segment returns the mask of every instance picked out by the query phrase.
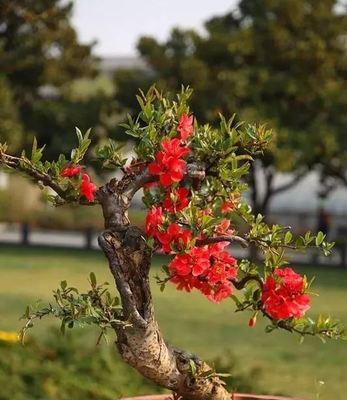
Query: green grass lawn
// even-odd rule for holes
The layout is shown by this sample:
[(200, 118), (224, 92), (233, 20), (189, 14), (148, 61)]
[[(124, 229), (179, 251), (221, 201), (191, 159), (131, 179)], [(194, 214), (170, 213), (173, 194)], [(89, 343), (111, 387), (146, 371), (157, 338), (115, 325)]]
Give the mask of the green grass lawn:
[[(209, 360), (219, 357), (236, 359), (238, 372), (246, 376), (257, 371), (259, 384), (263, 392), (301, 396), (309, 400), (345, 400), (347, 396), (347, 342), (330, 342), (323, 344), (317, 338), (308, 338), (300, 345), (298, 337), (284, 332), (264, 333), (264, 322), (259, 322), (253, 330), (246, 325), (250, 314), (242, 313), (234, 314), (232, 303), (227, 301), (219, 305), (212, 304), (199, 294), (188, 294), (179, 292), (169, 285), (163, 294), (153, 280), (153, 292), (158, 320), (168, 341)], [(51, 291), (64, 279), (74, 286), (81, 288), (88, 288), (87, 278), (90, 271), (94, 271), (100, 281), (113, 281), (101, 252), (93, 252), (23, 248), (2, 246), (0, 250), (0, 330), (18, 330), (20, 326), (18, 319), (27, 304), (39, 299), (46, 301), (51, 300)], [(331, 268), (306, 268), (300, 270), (310, 276), (316, 275), (315, 289), (321, 294), (313, 299), (313, 315), (320, 313), (330, 313), (347, 323), (347, 271)], [(41, 322), (31, 333), (38, 341), (43, 340), (54, 321)], [(129, 395), (148, 391), (148, 386), (129, 387)], [(82, 337), (92, 343), (97, 333), (92, 332)], [(121, 374), (127, 374), (127, 369), (122, 367)], [(77, 341), (80, 335), (77, 330), (74, 334)], [(324, 386), (318, 383), (324, 381)]]

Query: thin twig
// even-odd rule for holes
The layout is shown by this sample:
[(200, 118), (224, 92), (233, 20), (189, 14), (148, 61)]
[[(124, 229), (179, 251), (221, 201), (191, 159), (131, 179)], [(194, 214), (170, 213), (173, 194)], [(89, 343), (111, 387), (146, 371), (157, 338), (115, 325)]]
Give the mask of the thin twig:
[(248, 282), (252, 281), (256, 281), (262, 289), (263, 285), (263, 282), (261, 278), (259, 276), (255, 275), (248, 275), (238, 281), (231, 280), (232, 283), (237, 290), (240, 290), (244, 288)]
[[(46, 186), (51, 187), (60, 197), (65, 198), (66, 192), (60, 185), (53, 181), (52, 177), (46, 173), (37, 170), (30, 162), (30, 161), (25, 158), (21, 158), (9, 155), (5, 153), (0, 153), (0, 163), (1, 163), (10, 168), (18, 170), (24, 172), (28, 175), (35, 179), (36, 181), (41, 182)], [(26, 166), (21, 165), (23, 162)]]

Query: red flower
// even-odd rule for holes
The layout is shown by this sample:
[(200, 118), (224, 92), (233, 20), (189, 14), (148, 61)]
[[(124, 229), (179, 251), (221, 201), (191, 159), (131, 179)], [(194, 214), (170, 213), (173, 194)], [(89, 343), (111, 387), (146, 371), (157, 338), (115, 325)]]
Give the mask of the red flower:
[(193, 116), (188, 116), (185, 112), (180, 118), (177, 130), (180, 134), (180, 138), (184, 141), (186, 141), (188, 137), (192, 134), (194, 129), (193, 126), (193, 120), (194, 120)]
[(221, 208), (221, 212), (223, 213), (227, 213), (233, 211), (235, 207), (234, 203), (231, 201), (226, 201), (222, 203)]
[(170, 271), (171, 271), (173, 276), (179, 276), (179, 277), (183, 276), (190, 275), (191, 271), (190, 255), (186, 254), (179, 254), (174, 257), (174, 259), (170, 262), (169, 267)]
[[(234, 230), (233, 229), (229, 229), (231, 224), (230, 220), (224, 219), (216, 226), (215, 231), (216, 236), (231, 236), (234, 234)], [(230, 244), (228, 243), (230, 242), (222, 242), (218, 243), (219, 247), (223, 247), (223, 248)]]
[(209, 283), (213, 284), (222, 283), (231, 280), (235, 279), (237, 275), (237, 260), (228, 252), (222, 249), (228, 244), (225, 242), (220, 242), (220, 243), (209, 245), (209, 249), (211, 260), (212, 266), (209, 271), (207, 277)]
[(183, 143), (177, 138), (173, 138), (175, 139), (168, 139), (164, 140), (161, 142), (161, 146), (163, 150), (165, 159), (166, 160), (171, 157), (176, 158), (180, 158), (185, 156), (189, 154), (190, 150), (187, 146), (181, 144)]
[(156, 232), (156, 236), (162, 246), (163, 251), (166, 253), (170, 253), (172, 250), (171, 245), (173, 245), (179, 250), (183, 250), (187, 245), (191, 239), (191, 231), (187, 229), (182, 229), (179, 225), (175, 223), (171, 223), (165, 231), (166, 232)]
[(227, 281), (231, 279), (235, 279), (237, 275), (237, 270), (235, 267), (231, 267), (230, 265), (219, 262), (217, 262), (213, 264), (213, 266), (209, 271), (207, 277), (209, 283), (214, 284)]
[(216, 226), (216, 232), (217, 234), (229, 236), (233, 234), (234, 232), (234, 230), (233, 229), (229, 229), (231, 224), (230, 220), (224, 219)]
[(237, 265), (237, 260), (233, 257), (232, 257), (230, 253), (226, 251), (222, 251), (230, 244), (227, 242), (217, 242), (219, 243), (211, 244), (209, 246), (210, 256), (215, 260), (216, 260), (227, 263), (233, 266)]
[(60, 174), (63, 177), (72, 177), (77, 175), (81, 173), (82, 167), (78, 165), (72, 165), (64, 167)]
[(95, 195), (96, 190), (97, 192), (97, 186), (93, 183), (92, 183), (88, 174), (87, 173), (83, 173), (82, 177), (82, 181), (80, 187), (80, 191), (83, 196), (90, 202), (94, 201)]
[(158, 230), (158, 226), (162, 224), (164, 220), (164, 216), (161, 207), (152, 207), (150, 211), (148, 213), (146, 217), (146, 231), (147, 235), (155, 236), (159, 231)]
[(188, 292), (189, 292), (194, 288), (196, 288), (199, 283), (197, 278), (189, 274), (187, 275), (175, 275), (170, 278), (170, 281), (175, 284), (176, 284), (176, 288), (179, 290), (184, 290)]
[(172, 273), (174, 275), (184, 276), (190, 274), (196, 277), (201, 275), (208, 270), (210, 266), (209, 253), (207, 247), (194, 247), (185, 254), (180, 254), (176, 255), (169, 265), (169, 269)]
[(305, 288), (304, 279), (291, 268), (290, 267), (275, 270), (274, 275), (268, 277), (265, 282), (263, 287), (262, 302), (265, 310), (273, 319), (286, 319), (291, 317), (298, 318), (302, 317), (310, 307), (310, 297), (304, 293)]
[(180, 211), (186, 207), (188, 206), (190, 200), (188, 199), (189, 191), (189, 190), (183, 187), (181, 187), (176, 190), (167, 193), (163, 203), (163, 207), (168, 211), (174, 213)]
[(193, 247), (189, 252), (190, 258), (191, 256), (192, 275), (195, 276), (199, 276), (205, 273), (209, 268), (211, 264), (210, 263), (210, 256), (209, 252), (208, 247)]
[(183, 289), (190, 291), (194, 288), (198, 290), (210, 300), (214, 302), (219, 302), (230, 296), (233, 290), (232, 280), (236, 278), (237, 274), (237, 270), (236, 266), (237, 262), (228, 252), (222, 250), (220, 243), (201, 247), (194, 247), (184, 254), (180, 254), (176, 255), (169, 265), (169, 269), (171, 274), (171, 281), (176, 284), (178, 289)]
[(229, 297), (232, 293), (233, 291), (233, 287), (231, 283), (230, 282), (226, 282), (219, 285), (214, 288), (210, 295), (207, 296), (211, 301), (216, 302), (220, 302), (225, 299)]
[(185, 156), (190, 152), (189, 148), (185, 146), (181, 146), (180, 140), (176, 138), (177, 139), (171, 139), (165, 140), (160, 144), (163, 150), (158, 152), (156, 155), (155, 161), (149, 164), (148, 168), (149, 172), (153, 175), (158, 175), (160, 182), (163, 186), (169, 186), (174, 183), (180, 182), (183, 178), (186, 167), (186, 163), (181, 157)]

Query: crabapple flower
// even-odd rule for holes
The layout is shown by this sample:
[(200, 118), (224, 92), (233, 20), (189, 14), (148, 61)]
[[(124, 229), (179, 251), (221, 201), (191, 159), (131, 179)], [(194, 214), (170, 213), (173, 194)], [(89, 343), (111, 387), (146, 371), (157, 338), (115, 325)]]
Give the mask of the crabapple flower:
[(233, 287), (231, 283), (229, 282), (224, 282), (214, 287), (210, 294), (207, 296), (210, 301), (217, 303), (227, 298), (231, 295), (233, 291)]
[(170, 253), (172, 250), (172, 245), (176, 247), (179, 250), (183, 250), (188, 244), (191, 239), (191, 231), (188, 229), (183, 229), (176, 223), (171, 223), (168, 227), (164, 232), (157, 231), (155, 235), (158, 240), (162, 246), (162, 250), (166, 253)]
[(194, 120), (193, 116), (188, 116), (185, 112), (180, 118), (179, 123), (177, 129), (180, 135), (180, 138), (184, 141), (186, 141), (191, 134), (192, 134), (194, 129), (193, 126), (193, 120)]
[(190, 201), (188, 197), (190, 193), (189, 190), (183, 187), (181, 187), (176, 190), (167, 193), (167, 194), (163, 202), (163, 205), (164, 209), (172, 213), (180, 211), (188, 206), (189, 202)]
[(306, 294), (304, 294), (305, 284), (303, 277), (298, 274), (291, 268), (290, 267), (275, 270), (274, 274), (268, 277), (265, 282), (263, 288), (262, 299), (263, 307), (266, 313), (273, 318), (278, 320), (292, 318), (290, 317), (301, 318), (310, 307), (310, 297)]
[(146, 222), (145, 227), (147, 235), (154, 236), (159, 232), (158, 228), (164, 221), (164, 217), (163, 212), (161, 207), (152, 207), (150, 211), (148, 213), (146, 217)]
[(60, 174), (60, 176), (65, 177), (73, 177), (80, 174), (81, 170), (82, 172), (82, 167), (79, 165), (72, 165), (64, 167)]
[(234, 203), (231, 201), (226, 201), (222, 203), (221, 208), (221, 212), (223, 213), (227, 213), (233, 211), (235, 207)]
[(234, 230), (230, 228), (231, 223), (230, 220), (224, 219), (216, 226), (216, 233), (222, 235), (229, 236), (233, 234), (234, 232)]
[(175, 274), (180, 276), (184, 276), (190, 274), (195, 277), (200, 276), (209, 269), (210, 265), (209, 254), (207, 246), (202, 248), (194, 247), (185, 254), (179, 254), (175, 256), (175, 257), (169, 265), (169, 269)]
[(162, 186), (166, 187), (179, 182), (183, 179), (184, 173), (186, 169), (186, 162), (181, 158), (187, 155), (191, 150), (186, 146), (182, 145), (180, 139), (174, 138), (176, 139), (169, 139), (165, 140), (161, 143), (162, 151), (159, 151), (156, 155), (155, 161), (149, 164), (148, 169), (151, 175), (159, 175), (159, 180)]
[(95, 195), (96, 190), (97, 192), (97, 186), (92, 182), (88, 174), (87, 173), (83, 173), (82, 175), (82, 179), (80, 187), (80, 191), (83, 196), (90, 202), (94, 201)]

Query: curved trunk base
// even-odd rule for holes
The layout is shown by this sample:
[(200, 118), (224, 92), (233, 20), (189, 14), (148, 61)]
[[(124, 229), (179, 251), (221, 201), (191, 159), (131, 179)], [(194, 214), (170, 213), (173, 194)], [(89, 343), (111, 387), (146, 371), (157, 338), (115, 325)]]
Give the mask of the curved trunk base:
[[(291, 398), (279, 396), (263, 395), (243, 394), (237, 393), (233, 393), (235, 394), (229, 394), (229, 400), (302, 400), (304, 399), (295, 398)], [(124, 398), (120, 400), (175, 400), (173, 396), (169, 395), (150, 395), (146, 396), (143, 396)]]
[(148, 276), (151, 259), (151, 252), (144, 239), (142, 231), (136, 227), (129, 225), (117, 228), (112, 227), (99, 236), (99, 243), (108, 259), (110, 268), (115, 280), (122, 302), (125, 324), (114, 326), (117, 336), (117, 346), (123, 359), (146, 377), (157, 384), (173, 391), (186, 400), (230, 400), (230, 396), (226, 390), (223, 383), (208, 365), (193, 355), (166, 345), (155, 319)]

